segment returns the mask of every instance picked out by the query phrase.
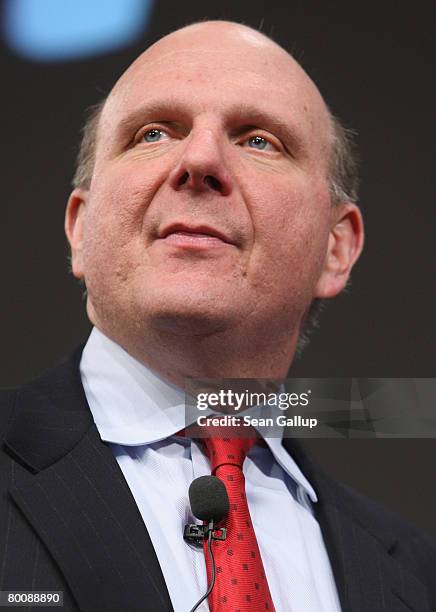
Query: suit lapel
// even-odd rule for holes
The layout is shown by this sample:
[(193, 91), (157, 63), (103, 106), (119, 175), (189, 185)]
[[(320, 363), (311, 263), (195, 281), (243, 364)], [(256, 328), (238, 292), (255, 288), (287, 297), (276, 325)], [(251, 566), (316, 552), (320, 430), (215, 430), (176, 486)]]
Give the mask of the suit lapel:
[(430, 612), (425, 586), (412, 574), (404, 569), (402, 565), (392, 555), (398, 545), (397, 538), (386, 526), (382, 526), (374, 519), (375, 513), (364, 510), (369, 501), (359, 503), (344, 486), (330, 478), (311, 462), (296, 440), (284, 439), (284, 446), (299, 464), (302, 470), (316, 490), (319, 500), (314, 506), (316, 517), (319, 522), (330, 560), (343, 611), (377, 612), (403, 611)]
[(28, 470), (21, 470), (10, 493), (59, 566), (81, 610), (88, 612), (99, 610), (144, 610), (149, 606), (158, 612), (171, 611), (172, 607), (160, 567), (151, 542), (135, 502), (111, 450), (101, 440), (92, 419), (80, 381), (78, 366), (81, 353), (80, 349), (70, 361), (24, 391), (17, 399), (17, 416), (5, 442), (7, 448)]

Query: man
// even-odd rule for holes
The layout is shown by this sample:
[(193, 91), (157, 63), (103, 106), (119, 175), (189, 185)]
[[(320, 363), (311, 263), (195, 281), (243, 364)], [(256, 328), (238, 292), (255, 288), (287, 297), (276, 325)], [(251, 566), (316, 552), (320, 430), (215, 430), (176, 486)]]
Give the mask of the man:
[[(191, 378), (284, 378), (292, 362), (299, 338), (314, 301), (336, 296), (344, 287), (363, 246), (363, 219), (355, 203), (350, 168), (340, 149), (347, 145), (343, 133), (308, 75), (280, 46), (250, 28), (229, 22), (207, 22), (186, 27), (156, 42), (127, 69), (95, 116), (85, 138), (74, 188), (66, 209), (65, 229), (71, 248), (73, 274), (86, 284), (88, 316), (95, 327), (85, 349), (37, 382), (4, 395), (5, 434), (2, 475), (5, 480), (2, 514), (0, 585), (3, 590), (63, 591), (65, 610), (190, 610), (205, 592), (212, 573), (202, 550), (189, 547), (182, 539), (183, 525), (193, 521), (186, 493), (193, 478), (225, 468), (228, 482), (240, 478), (246, 525), (242, 525), (236, 503), (231, 503), (229, 540), (217, 550), (217, 580), (208, 604), (211, 610), (435, 610), (436, 596), (430, 573), (436, 557), (434, 544), (417, 530), (325, 476), (291, 440), (268, 440), (253, 446), (241, 465), (215, 465), (210, 444), (181, 436), (185, 381)], [(243, 545), (228, 546), (249, 537), (253, 568), (242, 562)]]

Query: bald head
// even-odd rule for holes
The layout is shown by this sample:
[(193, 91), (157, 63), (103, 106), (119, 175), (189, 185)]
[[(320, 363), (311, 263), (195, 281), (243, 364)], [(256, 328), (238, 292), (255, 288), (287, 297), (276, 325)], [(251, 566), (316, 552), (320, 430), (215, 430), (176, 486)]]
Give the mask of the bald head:
[(278, 44), (262, 33), (248, 26), (228, 21), (217, 21), (195, 23), (179, 29), (161, 38), (142, 53), (123, 74), (110, 93), (115, 93), (134, 75), (140, 73), (143, 66), (177, 60), (182, 54), (187, 61), (194, 62), (199, 60), (203, 53), (207, 58), (222, 57), (226, 63), (221, 67), (228, 66), (226, 58), (231, 57), (231, 69), (237, 69), (239, 60), (252, 56), (251, 66), (257, 65), (260, 72), (265, 71), (271, 68), (284, 70), (283, 80), (292, 79), (298, 80), (299, 87), (304, 87), (305, 94), (313, 97), (313, 101), (319, 105), (317, 110), (327, 109), (316, 86), (307, 74), (290, 54)]

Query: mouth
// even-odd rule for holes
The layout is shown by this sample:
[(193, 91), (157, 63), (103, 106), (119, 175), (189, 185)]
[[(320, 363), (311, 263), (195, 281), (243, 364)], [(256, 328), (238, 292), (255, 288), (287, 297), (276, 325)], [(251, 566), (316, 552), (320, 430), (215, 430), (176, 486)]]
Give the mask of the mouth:
[(190, 248), (201, 248), (228, 245), (234, 245), (230, 238), (221, 231), (206, 225), (191, 225), (180, 223), (175, 223), (166, 227), (158, 233), (158, 238), (165, 241), (168, 244)]

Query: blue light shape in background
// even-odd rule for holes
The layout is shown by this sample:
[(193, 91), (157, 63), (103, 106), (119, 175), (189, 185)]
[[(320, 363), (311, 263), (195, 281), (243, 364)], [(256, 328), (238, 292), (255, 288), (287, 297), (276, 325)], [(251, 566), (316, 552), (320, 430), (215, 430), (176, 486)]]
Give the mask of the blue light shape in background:
[(153, 1), (149, 0), (4, 0), (3, 31), (6, 42), (15, 53), (31, 60), (45, 62), (71, 61), (117, 50), (134, 42), (144, 31), (150, 17)]

